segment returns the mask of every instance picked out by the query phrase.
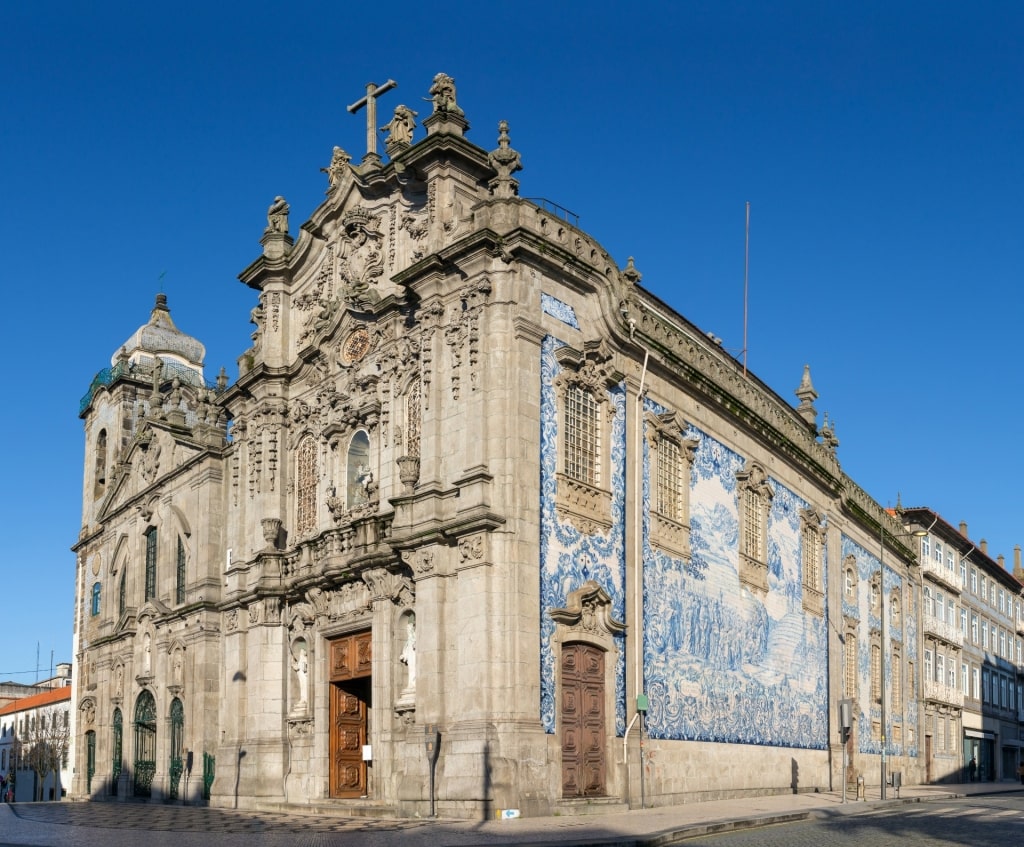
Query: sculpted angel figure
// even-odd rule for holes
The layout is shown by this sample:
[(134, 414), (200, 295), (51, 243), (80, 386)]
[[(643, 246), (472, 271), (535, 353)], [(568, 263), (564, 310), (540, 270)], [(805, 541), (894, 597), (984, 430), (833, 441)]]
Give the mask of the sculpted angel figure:
[(397, 145), (406, 145), (411, 144), (414, 129), (416, 125), (415, 118), (418, 114), (403, 104), (395, 108), (392, 120), (380, 128), (381, 132), (386, 131), (390, 134), (385, 138), (385, 144), (390, 147)]

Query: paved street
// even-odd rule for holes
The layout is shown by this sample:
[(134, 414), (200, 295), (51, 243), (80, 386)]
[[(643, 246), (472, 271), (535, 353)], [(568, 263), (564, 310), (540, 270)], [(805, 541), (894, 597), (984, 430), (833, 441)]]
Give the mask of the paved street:
[(1010, 847), (1024, 842), (1024, 795), (988, 797), (909, 805), (857, 814), (820, 814), (810, 820), (687, 840), (688, 847), (806, 847), (816, 847), (826, 844), (830, 847), (890, 847), (896, 842), (902, 847), (923, 847), (927, 845), (970, 845), (974, 847)]
[(247, 812), (206, 808), (126, 803), (0, 803), (0, 847), (211, 847), (380, 847), (397, 844), (408, 847), (579, 847), (586, 845), (616, 845), (620, 847), (666, 847), (671, 844), (708, 845), (712, 847), (825, 845), (937, 845), (962, 844), (974, 847), (1014, 847), (1024, 841), (1024, 785), (1007, 783), (908, 787), (901, 798), (880, 799), (876, 793), (865, 802), (846, 802), (836, 792), (742, 798), (599, 815), (476, 821), (389, 820), (321, 815)]

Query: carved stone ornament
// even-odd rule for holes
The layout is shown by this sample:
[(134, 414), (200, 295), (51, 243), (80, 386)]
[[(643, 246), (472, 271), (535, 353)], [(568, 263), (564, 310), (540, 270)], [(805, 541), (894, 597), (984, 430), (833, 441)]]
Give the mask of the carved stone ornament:
[(513, 173), (522, 170), (521, 155), (510, 146), (509, 128), (508, 121), (500, 120), (499, 125), (499, 131), (498, 148), (490, 153), (488, 160), (492, 168), (497, 172), (497, 176), (488, 184), (491, 191), (496, 197), (512, 197), (517, 195), (519, 182), (511, 177)]
[(416, 575), (423, 575), (432, 572), (435, 567), (433, 551), (427, 550), (409, 550), (407, 551), (402, 551), (400, 555), (403, 562), (411, 568)]
[(269, 517), (261, 519), (261, 523), (264, 541), (267, 543), (267, 549), (277, 549), (282, 523), (281, 518), (275, 518)]
[(480, 561), (484, 556), (484, 551), (485, 539), (483, 534), (478, 534), (460, 539), (458, 543), (460, 554), (460, 561), (464, 563), (472, 561)]
[(399, 478), (403, 485), (405, 494), (412, 494), (419, 479), (420, 473), (420, 458), (416, 456), (403, 456), (396, 459), (399, 466)]
[(611, 597), (595, 580), (589, 580), (579, 588), (569, 593), (566, 608), (550, 610), (550, 616), (554, 621), (576, 635), (585, 634), (596, 637), (604, 637), (621, 634), (626, 630), (625, 624), (613, 618)]

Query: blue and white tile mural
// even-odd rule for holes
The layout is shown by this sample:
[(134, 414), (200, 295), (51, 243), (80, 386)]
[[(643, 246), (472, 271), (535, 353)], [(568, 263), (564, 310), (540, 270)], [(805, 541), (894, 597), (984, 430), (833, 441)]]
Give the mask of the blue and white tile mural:
[(551, 316), (576, 329), (580, 328), (574, 309), (568, 304), (546, 293), (541, 293), (541, 300), (542, 311)]
[[(881, 621), (871, 602), (871, 584), (882, 568), (879, 558), (843, 534), (841, 541), (843, 568), (852, 556), (856, 563), (856, 584), (854, 598), (850, 599), (844, 590), (843, 617), (858, 621), (857, 636), (857, 668), (858, 684), (854, 704), (856, 723), (856, 743), (860, 752), (877, 754), (881, 753), (881, 740), (873, 735), (872, 726), (882, 720), (880, 706), (871, 696), (871, 632), (880, 632)], [(917, 667), (918, 616), (912, 592), (908, 592), (900, 575), (887, 567), (885, 571), (884, 589), (885, 609), (891, 609), (892, 596), (896, 595), (900, 600), (898, 617), (887, 616), (886, 645), (882, 664), (885, 670), (888, 729), (887, 752), (891, 755), (917, 756), (918, 725), (916, 708), (909, 708), (905, 714), (892, 709), (893, 673), (901, 674), (901, 689), (904, 693), (903, 703), (912, 702), (911, 690), (903, 676), (907, 661)], [(894, 668), (892, 649), (894, 644), (902, 650), (904, 661)]]
[[(768, 530), (769, 591), (765, 597), (741, 589), (739, 577), (739, 522), (736, 473), (745, 469), (744, 458), (692, 426), (682, 435), (699, 440), (691, 475), (691, 563), (669, 557), (649, 546), (649, 463), (644, 459), (644, 635), (645, 687), (650, 700), (647, 728), (653, 738), (741, 743), (821, 749), (827, 746), (827, 643), (824, 620), (802, 610), (800, 511), (809, 505), (775, 479), (768, 479), (773, 491)], [(648, 403), (650, 411), (662, 411)]]
[[(541, 369), (541, 624), (541, 717), (544, 728), (549, 734), (555, 731), (555, 657), (552, 643), (555, 627), (549, 611), (566, 607), (568, 594), (590, 580), (595, 580), (611, 597), (614, 618), (625, 622), (625, 563), (624, 540), (625, 393), (621, 385), (608, 393), (613, 412), (610, 437), (612, 502), (611, 507), (612, 526), (610, 532), (587, 535), (558, 519), (555, 508), (557, 457), (559, 424), (553, 383), (560, 370), (553, 352), (563, 343), (549, 336), (543, 341)], [(625, 730), (625, 661), (624, 638), (620, 635), (617, 639), (618, 653), (615, 671), (615, 700), (616, 732), (621, 735)]]

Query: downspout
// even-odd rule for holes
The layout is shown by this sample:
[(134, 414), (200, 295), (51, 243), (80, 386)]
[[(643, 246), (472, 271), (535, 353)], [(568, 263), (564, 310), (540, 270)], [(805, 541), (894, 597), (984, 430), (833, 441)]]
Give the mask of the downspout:
[[(635, 514), (634, 525), (634, 565), (635, 571), (634, 594), (634, 634), (635, 647), (634, 670), (634, 696), (641, 694), (643, 654), (640, 637), (642, 613), (643, 565), (643, 537), (642, 522), (643, 518), (642, 479), (643, 449), (643, 398), (646, 375), (649, 359), (649, 350), (643, 348), (645, 353), (637, 397), (636, 410), (636, 426), (638, 454), (634, 470)], [(627, 771), (625, 802), (629, 803), (630, 771), (628, 752), (628, 740), (630, 732), (640, 716), (637, 709), (624, 734), (623, 745), (623, 753)], [(640, 752), (641, 760), (641, 797), (643, 797), (643, 744), (641, 724)], [(629, 339), (635, 343), (635, 319), (629, 319)]]

